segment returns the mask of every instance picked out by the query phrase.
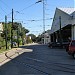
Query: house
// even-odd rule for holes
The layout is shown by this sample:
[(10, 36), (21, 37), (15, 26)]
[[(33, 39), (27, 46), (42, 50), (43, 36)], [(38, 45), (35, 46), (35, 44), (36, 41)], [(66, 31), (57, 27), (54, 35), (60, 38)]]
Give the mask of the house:
[(70, 39), (75, 40), (75, 8), (56, 8), (53, 20), (51, 30), (50, 37), (51, 35), (51, 42), (58, 42), (62, 41), (65, 42), (69, 40)]

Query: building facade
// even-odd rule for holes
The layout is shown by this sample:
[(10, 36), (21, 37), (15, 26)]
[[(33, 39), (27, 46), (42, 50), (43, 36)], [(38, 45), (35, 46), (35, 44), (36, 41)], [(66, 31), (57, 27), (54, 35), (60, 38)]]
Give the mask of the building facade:
[(52, 42), (56, 42), (63, 41), (64, 42), (69, 40), (70, 39), (75, 40), (75, 8), (56, 8), (56, 10), (54, 16), (52, 25), (51, 30), (51, 35), (50, 33), (51, 39)]

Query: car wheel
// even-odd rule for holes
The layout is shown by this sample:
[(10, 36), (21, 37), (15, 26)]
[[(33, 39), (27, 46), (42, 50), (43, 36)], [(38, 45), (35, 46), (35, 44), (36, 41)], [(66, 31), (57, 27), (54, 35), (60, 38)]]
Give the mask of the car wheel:
[(52, 47), (53, 46), (49, 47), (52, 48)]
[(73, 57), (75, 60), (75, 54), (74, 52)]

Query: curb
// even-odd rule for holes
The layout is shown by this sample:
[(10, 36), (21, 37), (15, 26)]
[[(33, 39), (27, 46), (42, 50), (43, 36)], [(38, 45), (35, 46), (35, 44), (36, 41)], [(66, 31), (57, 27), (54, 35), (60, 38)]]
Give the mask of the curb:
[(1, 66), (11, 60), (25, 52), (32, 52), (34, 50), (28, 49), (19, 48), (16, 48), (12, 49), (1, 54), (0, 57), (0, 66)]
[[(21, 50), (23, 48), (15, 48), (11, 49), (0, 54), (0, 66), (9, 61), (9, 58), (8, 57), (14, 56), (14, 55), (18, 56), (18, 53), (17, 50)], [(16, 55), (16, 54), (17, 54), (17, 55)]]

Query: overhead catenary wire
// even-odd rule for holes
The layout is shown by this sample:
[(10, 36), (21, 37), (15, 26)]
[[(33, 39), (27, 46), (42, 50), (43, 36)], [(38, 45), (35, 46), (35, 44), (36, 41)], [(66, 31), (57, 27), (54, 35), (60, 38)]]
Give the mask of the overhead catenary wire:
[(37, 3), (34, 3), (26, 7), (19, 11), (18, 10), (19, 13), (35, 5)]
[(2, 0), (0, 0), (7, 8), (11, 10), (11, 8)]
[(25, 13), (20, 13), (23, 11), (37, 4), (38, 3), (44, 1), (42, 0), (38, 0), (38, 1), (26, 7), (21, 10), (17, 11), (14, 12), (17, 12), (19, 14), (23, 14)]
[[(13, 13), (11, 12), (6, 15), (7, 17), (8, 19), (9, 17), (9, 15)], [(1, 18), (0, 21), (5, 19), (3, 18)], [(10, 16), (10, 18), (11, 18), (11, 17)]]
[[(43, 21), (43, 19), (33, 19), (29, 20), (21, 19), (14, 19), (16, 20), (20, 20), (29, 21), (33, 22), (38, 21)], [(54, 18), (46, 18), (48, 19), (44, 19), (47, 20), (52, 20)]]
[(5, 13), (7, 14), (7, 13), (0, 5), (1, 10)]
[[(14, 10), (14, 13), (16, 12), (15, 17), (14, 17), (14, 20), (17, 20), (15, 18), (17, 14), (23, 14), (22, 12), (25, 10), (33, 6), (36, 5), (37, 2), (34, 3), (22, 9), (22, 10), (19, 11), (16, 11)], [(43, 21), (43, 19), (31, 19), (31, 20), (25, 20), (25, 21), (29, 21), (29, 22), (37, 22), (37, 21)], [(50, 19), (45, 19), (45, 20), (50, 20)], [(7, 7), (9, 7), (7, 6)], [(9, 16), (9, 15), (8, 16)], [(23, 19), (24, 20), (24, 19)]]

